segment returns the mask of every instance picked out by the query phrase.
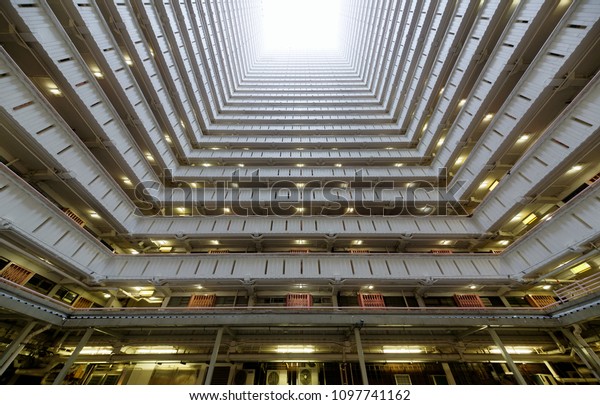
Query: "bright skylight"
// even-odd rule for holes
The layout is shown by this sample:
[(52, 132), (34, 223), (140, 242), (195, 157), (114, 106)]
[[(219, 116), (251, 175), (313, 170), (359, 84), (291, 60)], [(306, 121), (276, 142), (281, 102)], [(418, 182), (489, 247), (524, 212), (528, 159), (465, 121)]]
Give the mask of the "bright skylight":
[(264, 46), (266, 51), (310, 51), (335, 50), (339, 48), (339, 23), (341, 11), (340, 0), (263, 0), (263, 10)]

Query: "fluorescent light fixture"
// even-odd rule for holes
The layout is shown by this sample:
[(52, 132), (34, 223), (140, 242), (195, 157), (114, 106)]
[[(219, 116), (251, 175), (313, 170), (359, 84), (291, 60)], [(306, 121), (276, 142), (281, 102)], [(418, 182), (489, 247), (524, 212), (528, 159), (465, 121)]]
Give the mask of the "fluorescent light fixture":
[(213, 165), (209, 163), (202, 163), (201, 165), (204, 167), (210, 167)]
[(584, 262), (577, 265), (570, 269), (570, 271), (574, 274), (578, 274), (588, 270), (591, 269), (591, 265), (589, 263), (585, 262)]
[(194, 182), (190, 183), (190, 186), (193, 188), (197, 188), (198, 186), (198, 184)]
[(530, 213), (522, 222), (524, 222), (522, 223), (528, 225), (534, 222), (537, 218), (537, 217), (534, 213)]
[(136, 255), (140, 253), (140, 252), (135, 249), (129, 249), (130, 253), (134, 255)]
[(520, 220), (523, 216), (523, 214), (518, 214), (514, 216), (511, 220), (511, 222)]
[(517, 143), (523, 143), (529, 140), (530, 139), (530, 135), (526, 134), (523, 134), (518, 138)]
[(244, 167), (246, 166), (242, 163), (237, 164), (238, 167)]
[(122, 180), (124, 184), (128, 185), (132, 185), (132, 183), (129, 178), (125, 177), (123, 177)]
[(303, 245), (308, 244), (308, 241), (306, 240), (295, 240), (295, 244), (299, 245)]
[[(104, 346), (91, 346), (89, 347), (85, 347), (81, 350), (80, 354), (83, 355), (108, 355), (112, 354), (113, 350), (113, 348), (112, 347)], [(71, 348), (71, 351), (75, 349)]]
[(160, 252), (163, 253), (170, 253), (173, 249), (173, 247), (171, 246), (161, 246), (159, 249)]
[(443, 145), (443, 144), (445, 140), (444, 136), (442, 139), (441, 137), (437, 144), (438, 147), (442, 145)]
[(103, 296), (105, 299), (109, 299), (111, 296), (112, 295), (108, 293), (104, 293)]
[(428, 127), (428, 123), (426, 123), (423, 125), (422, 132), (425, 132), (426, 131)]
[(94, 211), (90, 211), (89, 213), (90, 217), (97, 219), (100, 219), (101, 218), (99, 214), (98, 214)]
[(393, 150), (396, 148), (390, 147), (386, 147), (385, 150)]
[(231, 213), (231, 209), (229, 208), (224, 208), (223, 210), (224, 214), (229, 214)]
[(502, 241), (498, 241), (498, 245), (499, 244), (503, 246), (505, 246), (509, 244), (509, 241), (507, 240), (500, 240)]
[(52, 94), (56, 96), (58, 96), (62, 95), (62, 93), (58, 88), (54, 87), (55, 88), (51, 88), (50, 87), (49, 92)]
[(483, 120), (486, 121), (490, 121), (494, 116), (494, 114), (493, 113), (490, 113), (486, 114)]
[(451, 243), (451, 241), (449, 240), (444, 240), (440, 241), (440, 244), (445, 245), (450, 245)]
[(147, 290), (142, 290), (138, 293), (140, 297), (145, 297), (147, 298), (153, 296), (154, 292), (154, 290), (150, 290), (151, 289)]
[(297, 353), (314, 353), (316, 350), (314, 346), (310, 345), (280, 345), (276, 347), (275, 352), (278, 353), (284, 353), (288, 354)]
[(302, 151), (305, 149), (303, 148), (296, 148), (297, 151)]
[(496, 179), (490, 186), (488, 189), (489, 191), (493, 191), (497, 186), (499, 183), (498, 179), (497, 181)]
[(264, 47), (266, 51), (329, 51), (339, 49), (340, 43), (339, 26), (341, 14), (340, 0), (263, 0), (263, 21)]
[(180, 120), (180, 125), (183, 126), (181, 127), (185, 129), (186, 128), (185, 124), (183, 120)]
[(488, 181), (485, 181), (481, 183), (479, 187), (480, 189), (483, 188), (487, 187), (488, 185)]
[(345, 212), (347, 213), (345, 214), (349, 214), (354, 213), (354, 208), (350, 207), (348, 207)]
[(154, 158), (151, 153), (146, 153), (145, 155), (146, 159), (150, 162), (154, 162)]
[(296, 187), (299, 188), (304, 188), (306, 184), (304, 183), (296, 183)]
[(547, 290), (549, 290), (553, 287), (550, 285), (544, 285), (543, 284), (542, 289)]
[(463, 156), (459, 156), (455, 162), (455, 164), (460, 164), (464, 162), (464, 158)]
[(151, 240), (151, 242), (158, 246), (163, 246), (167, 244), (168, 242), (165, 240)]
[(297, 207), (296, 210), (296, 212), (301, 213), (302, 213), (306, 210), (302, 207)]
[(210, 240), (209, 243), (213, 245), (220, 245), (220, 241), (218, 240)]
[(173, 347), (167, 346), (157, 346), (155, 347), (143, 347), (135, 348), (134, 350), (136, 355), (137, 354), (173, 354), (177, 353), (177, 349)]
[(352, 244), (355, 245), (362, 245), (363, 243), (363, 241), (361, 240), (356, 240), (352, 241)]
[(297, 164), (296, 163), (296, 167), (304, 167), (305, 165), (301, 163)]
[(222, 148), (216, 147), (211, 147), (210, 149), (214, 151), (217, 151), (221, 149)]
[(445, 87), (442, 87), (439, 92), (439, 95), (442, 95), (445, 89)]
[[(505, 348), (508, 353), (511, 354), (530, 354), (534, 352), (535, 351), (531, 348), (525, 347), (514, 347), (506, 346)], [(500, 349), (496, 347), (492, 347), (491, 349), (490, 347), (490, 353), (495, 354), (500, 354), (502, 353)]]
[(341, 163), (337, 163), (333, 166), (338, 167), (342, 167), (342, 164)]
[(94, 71), (93, 74), (96, 78), (102, 78), (105, 76), (101, 73), (103, 72), (98, 71)]
[(126, 55), (125, 59), (125, 63), (129, 66), (133, 65), (133, 64), (132, 60), (128, 57)]
[(395, 163), (394, 166), (396, 167), (400, 167), (404, 166), (404, 163)]
[(172, 143), (172, 140), (170, 136), (166, 134), (165, 133), (164, 137), (167, 143)]
[(419, 347), (415, 346), (384, 346), (383, 345), (382, 350), (384, 354), (411, 354), (422, 353), (423, 349)]
[(477, 289), (477, 285), (471, 285), (470, 284), (469, 289), (475, 290), (473, 289)]
[(176, 207), (176, 211), (180, 213), (184, 213), (186, 212), (186, 208), (184, 207)]
[(461, 99), (458, 104), (458, 107), (463, 107), (467, 100), (465, 99)]

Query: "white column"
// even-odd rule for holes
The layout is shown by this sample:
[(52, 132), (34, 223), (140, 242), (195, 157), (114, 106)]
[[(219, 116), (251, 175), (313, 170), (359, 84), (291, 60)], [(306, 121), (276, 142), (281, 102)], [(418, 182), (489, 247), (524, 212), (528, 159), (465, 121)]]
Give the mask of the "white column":
[(53, 382), (53, 385), (61, 385), (64, 379), (80, 353), (87, 343), (93, 332), (93, 328), (88, 328), (76, 347), (65, 363), (63, 367)]
[(525, 380), (500, 339), (495, 330), (488, 328), (488, 331), (493, 340), (496, 345), (500, 350), (504, 359), (509, 367), (513, 373), (519, 385), (527, 385)]
[(206, 377), (204, 385), (211, 385), (215, 365), (217, 360), (223, 334), (224, 328), (222, 327), (218, 329), (216, 339), (214, 344)]
[(362, 343), (360, 335), (360, 331), (359, 327), (354, 329), (355, 334), (355, 338), (361, 373), (362, 378), (363, 382), (363, 385), (369, 385), (365, 361), (363, 348), (362, 347)]
[(22, 348), (21, 344), (22, 344), (36, 324), (37, 323), (32, 321), (27, 324), (21, 331), (17, 337), (8, 346), (0, 359), (0, 376), (4, 373), (9, 366), (19, 353)]

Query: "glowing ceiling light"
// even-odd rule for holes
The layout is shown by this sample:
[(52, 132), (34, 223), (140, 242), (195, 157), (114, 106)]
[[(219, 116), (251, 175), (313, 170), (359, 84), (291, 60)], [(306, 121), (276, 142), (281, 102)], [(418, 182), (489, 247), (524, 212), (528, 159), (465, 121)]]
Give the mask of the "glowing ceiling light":
[(170, 136), (165, 134), (164, 137), (167, 143), (172, 143), (172, 140)]
[(210, 167), (213, 165), (209, 163), (202, 163), (201, 165), (204, 167)]
[(445, 139), (446, 138), (440, 138), (440, 139), (437, 144), (438, 147), (442, 145), (444, 143)]
[(362, 245), (363, 243), (363, 241), (361, 240), (356, 240), (352, 241), (352, 244), (355, 245)]
[(537, 217), (534, 213), (530, 213), (525, 219), (523, 219), (522, 223), (526, 225), (528, 225), (534, 222), (537, 218)]
[(490, 191), (492, 191), (498, 186), (499, 182), (498, 180), (495, 180), (490, 186), (488, 189)]
[(135, 249), (129, 249), (129, 252), (134, 255), (136, 255), (140, 253), (140, 252)]
[(308, 241), (306, 240), (295, 240), (295, 244), (299, 245), (303, 245), (308, 244)]
[(101, 218), (99, 214), (94, 211), (90, 211), (89, 213), (90, 217), (97, 219), (100, 219)]
[(51, 94), (56, 95), (54, 96), (58, 96), (62, 95), (62, 93), (58, 88), (50, 88), (49, 90)]
[(296, 183), (296, 187), (299, 188), (303, 188), (305, 187), (305, 183)]
[(579, 171), (582, 170), (583, 166), (581, 165), (576, 165), (569, 169), (567, 173), (574, 173)]
[(510, 242), (507, 240), (502, 240), (497, 242), (499, 243), (497, 244), (504, 246), (508, 245)]
[(133, 63), (131, 59), (129, 57), (125, 57), (125, 63), (129, 66), (133, 65)]
[(458, 104), (458, 107), (463, 107), (467, 100), (465, 99), (461, 99)]
[(374, 286), (372, 285), (368, 285), (366, 288), (370, 290), (374, 289)]
[[(510, 354), (529, 354), (533, 353), (534, 350), (532, 348), (524, 347), (506, 347), (506, 351)], [(490, 353), (495, 354), (501, 354), (502, 352), (499, 348), (495, 347), (494, 347), (490, 349)]]
[(209, 243), (213, 245), (220, 245), (220, 241), (218, 240), (210, 240)]
[(104, 77), (105, 76), (101, 73), (103, 72), (98, 71), (94, 71), (93, 74), (95, 77), (100, 79)]
[(549, 290), (553, 287), (550, 285), (544, 285), (543, 284), (542, 289), (547, 290)]
[(423, 349), (419, 347), (413, 346), (384, 346), (383, 345), (382, 350), (384, 354), (411, 354), (422, 353)]
[(473, 289), (477, 289), (477, 285), (471, 285), (470, 284), (469, 289), (475, 290)]
[(485, 121), (490, 121), (494, 116), (494, 114), (492, 113), (488, 113), (490, 114), (486, 114), (483, 119)]
[(354, 212), (354, 208), (350, 207), (348, 207), (345, 212), (347, 213), (345, 214), (350, 214)]
[(276, 347), (275, 352), (278, 353), (292, 354), (293, 353), (314, 353), (316, 350), (314, 346), (310, 345), (280, 345)]
[(304, 167), (305, 165), (301, 163), (297, 164), (296, 163), (296, 167)]
[(338, 167), (342, 167), (342, 164), (340, 163), (337, 163), (333, 166), (340, 168)]
[(394, 166), (396, 167), (400, 167), (404, 166), (404, 163), (395, 163)]
[(584, 262), (577, 265), (570, 269), (570, 271), (574, 274), (578, 274), (588, 270), (591, 269), (591, 265), (589, 263), (585, 262)]
[(163, 246), (168, 244), (169, 243), (165, 240), (151, 240), (151, 242), (158, 246)]
[(523, 143), (529, 140), (530, 136), (530, 135), (527, 134), (523, 134), (518, 138), (517, 143)]
[(151, 153), (146, 153), (145, 155), (146, 159), (150, 162), (154, 162), (154, 158)]
[(173, 354), (177, 353), (177, 349), (173, 347), (165, 346), (157, 346), (155, 347), (143, 347), (135, 348), (134, 350), (136, 355), (137, 354)]
[(306, 210), (302, 207), (297, 207), (296, 210), (296, 212), (301, 213), (302, 213)]
[(263, 41), (266, 51), (301, 51), (336, 50), (340, 48), (339, 21), (342, 14), (340, 0), (263, 0), (263, 20), (264, 36)]
[(242, 163), (237, 164), (238, 167), (244, 167), (246, 166)]
[(105, 299), (109, 299), (111, 296), (112, 295), (108, 293), (104, 293), (103, 296)]
[[(104, 346), (92, 346), (88, 347), (84, 347), (80, 352), (80, 355), (108, 355), (112, 354), (113, 350), (113, 348), (112, 347)], [(74, 350), (74, 347), (73, 349), (70, 350)]]

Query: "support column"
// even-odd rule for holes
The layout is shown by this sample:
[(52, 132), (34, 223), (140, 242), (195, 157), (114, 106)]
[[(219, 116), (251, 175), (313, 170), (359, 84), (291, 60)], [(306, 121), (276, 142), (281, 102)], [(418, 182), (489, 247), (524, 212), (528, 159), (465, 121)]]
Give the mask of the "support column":
[(354, 328), (355, 338), (360, 368), (363, 385), (369, 385), (364, 355), (360, 333), (360, 328)]
[(93, 332), (93, 328), (88, 328), (76, 347), (65, 363), (63, 367), (55, 379), (52, 384), (55, 385), (61, 385), (64, 379), (80, 353), (87, 343)]
[(444, 362), (443, 364), (442, 362), (442, 367), (445, 373), (445, 375), (449, 385), (456, 385), (456, 382), (451, 371), (450, 367), (448, 363)]
[(21, 331), (17, 337), (10, 343), (0, 358), (0, 376), (5, 372), (21, 349), (21, 345), (35, 326), (36, 322), (31, 321)]
[(528, 385), (508, 352), (494, 329), (488, 327), (488, 331), (494, 342), (501, 352), (503, 357), (511, 371), (512, 371), (519, 385)]
[(218, 329), (216, 339), (213, 348), (204, 385), (211, 385), (215, 365), (218, 357), (219, 349), (221, 344), (224, 328), (222, 327)]
[(567, 338), (575, 347), (576, 351), (584, 362), (589, 366), (591, 370), (597, 378), (600, 378), (600, 359), (584, 338), (579, 334), (577, 328), (575, 334), (567, 329), (563, 329), (562, 332)]
[(415, 295), (415, 298), (419, 307), (426, 307), (426, 305), (425, 303), (422, 295)]

